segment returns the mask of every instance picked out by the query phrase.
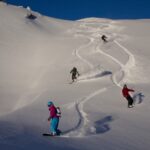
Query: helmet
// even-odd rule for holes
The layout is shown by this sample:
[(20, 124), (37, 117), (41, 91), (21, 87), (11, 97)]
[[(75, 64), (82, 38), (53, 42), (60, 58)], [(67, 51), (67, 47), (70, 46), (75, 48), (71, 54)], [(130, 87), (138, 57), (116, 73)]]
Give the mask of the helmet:
[(50, 101), (46, 104), (49, 106), (53, 105), (53, 102)]
[(124, 87), (127, 87), (126, 83), (125, 85), (124, 83)]

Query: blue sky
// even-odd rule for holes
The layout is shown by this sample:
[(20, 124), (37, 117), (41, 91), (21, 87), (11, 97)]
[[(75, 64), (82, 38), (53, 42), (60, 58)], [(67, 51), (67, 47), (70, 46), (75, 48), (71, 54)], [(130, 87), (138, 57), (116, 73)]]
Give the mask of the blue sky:
[(68, 20), (75, 20), (83, 18), (92, 17), (106, 18), (117, 19), (139, 19), (150, 18), (150, 0), (6, 0), (8, 3), (16, 5), (20, 5), (26, 7), (26, 6), (30, 6), (32, 10), (37, 11), (44, 15), (57, 18)]

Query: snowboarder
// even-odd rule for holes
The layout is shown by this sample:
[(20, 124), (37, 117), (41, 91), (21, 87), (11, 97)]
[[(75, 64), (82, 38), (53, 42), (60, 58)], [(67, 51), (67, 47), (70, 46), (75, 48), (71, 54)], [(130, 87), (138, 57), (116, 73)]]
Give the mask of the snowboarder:
[(127, 99), (128, 103), (128, 108), (132, 108), (133, 106), (133, 99), (130, 95), (129, 92), (134, 92), (134, 90), (132, 89), (128, 89), (126, 83), (123, 87), (122, 92), (123, 96)]
[[(53, 102), (49, 101), (48, 104), (47, 103), (50, 112), (50, 116), (48, 117), (48, 121), (50, 121), (50, 133), (52, 136), (59, 135), (60, 131), (59, 129), (58, 131), (59, 117), (61, 116), (57, 114), (57, 109), (54, 105)], [(60, 112), (58, 113), (60, 114)]]
[(74, 68), (69, 72), (72, 74), (72, 81), (73, 83), (76, 78), (77, 80), (77, 75), (80, 76), (80, 75), (76, 67), (72, 67)]
[(107, 42), (107, 39), (106, 41), (107, 37), (104, 35), (102, 35), (101, 39), (105, 42)]
[(27, 10), (27, 14), (26, 18), (33, 20), (37, 18), (32, 12), (30, 7), (28, 5)]

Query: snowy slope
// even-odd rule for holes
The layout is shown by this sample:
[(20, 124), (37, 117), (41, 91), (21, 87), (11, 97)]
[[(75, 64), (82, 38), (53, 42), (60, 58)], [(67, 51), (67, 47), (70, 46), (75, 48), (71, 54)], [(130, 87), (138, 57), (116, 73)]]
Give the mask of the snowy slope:
[[(43, 149), (72, 150), (79, 150), (83, 149), (88, 150), (98, 150), (149, 150), (150, 144), (150, 118), (149, 114), (150, 110), (149, 92), (150, 86), (150, 81), (149, 77), (150, 71), (150, 50), (149, 42), (150, 40), (150, 20), (115, 20), (92, 18), (83, 19), (76, 21), (68, 21), (45, 17), (35, 12), (32, 12), (38, 17), (34, 20), (30, 20), (26, 18), (28, 10), (23, 8), (5, 4), (1, 2), (0, 5), (0, 146), (2, 150), (10, 149), (14, 150), (27, 149), (35, 149), (39, 150)], [(42, 137), (42, 132), (49, 132), (49, 125), (47, 121), (49, 114), (47, 107), (47, 103), (49, 99), (62, 108), (62, 115), (59, 127), (65, 134), (60, 137), (52, 138)], [(121, 95), (121, 87), (125, 83), (136, 91), (132, 95), (135, 101), (135, 107), (131, 109), (127, 109), (127, 102)], [(70, 84), (71, 80), (70, 71), (76, 65), (81, 75), (76, 83)], [(108, 36), (109, 43), (103, 43), (100, 37), (104, 34)]]

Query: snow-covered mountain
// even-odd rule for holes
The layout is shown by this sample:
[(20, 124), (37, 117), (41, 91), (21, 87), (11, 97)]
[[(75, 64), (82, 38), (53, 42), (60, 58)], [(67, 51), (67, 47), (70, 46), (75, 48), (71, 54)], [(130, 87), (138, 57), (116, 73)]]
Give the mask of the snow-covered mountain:
[[(43, 16), (36, 12), (31, 12), (38, 18), (31, 20), (26, 17), (30, 10), (23, 8), (10, 5), (0, 2), (0, 148), (3, 150), (18, 150), (33, 149), (40, 150), (44, 149), (71, 150), (131, 150), (149, 150), (150, 144), (149, 142), (150, 138), (150, 96), (149, 92), (150, 88), (150, 80), (149, 76), (150, 72), (150, 20), (114, 20), (95, 18), (88, 18), (75, 21), (68, 21), (51, 18)], [(62, 112), (59, 127), (65, 134), (58, 137), (43, 137), (42, 133), (49, 132), (49, 124), (47, 120), (49, 113), (47, 106), (48, 100), (52, 100), (56, 106), (60, 106)], [(132, 95), (136, 106), (131, 109), (127, 108), (127, 102), (123, 97), (121, 91), (124, 83), (130, 88), (136, 90)], [(76, 83), (70, 84), (71, 80), (71, 76), (70, 71), (75, 65), (79, 71), (80, 75)], [(103, 34), (109, 38), (106, 44), (100, 39)]]

